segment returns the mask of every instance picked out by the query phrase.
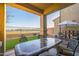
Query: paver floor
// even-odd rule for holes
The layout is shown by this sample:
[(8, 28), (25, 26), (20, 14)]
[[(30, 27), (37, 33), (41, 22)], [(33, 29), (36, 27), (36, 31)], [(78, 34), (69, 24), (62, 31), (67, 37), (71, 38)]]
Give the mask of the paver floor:
[(11, 50), (4, 53), (5, 56), (15, 56), (15, 54), (14, 49)]

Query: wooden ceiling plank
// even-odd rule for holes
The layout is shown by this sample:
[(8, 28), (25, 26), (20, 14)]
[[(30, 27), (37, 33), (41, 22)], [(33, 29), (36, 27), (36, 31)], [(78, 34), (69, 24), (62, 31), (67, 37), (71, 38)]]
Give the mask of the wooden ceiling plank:
[(50, 6), (46, 9), (44, 11), (45, 16), (46, 15), (56, 11), (59, 10), (60, 10), (64, 8), (70, 6), (68, 5), (72, 5), (72, 3), (56, 3)]
[(59, 9), (60, 9), (60, 4), (52, 4), (52, 5), (48, 7), (48, 8), (44, 10), (44, 14), (50, 14), (50, 13)]

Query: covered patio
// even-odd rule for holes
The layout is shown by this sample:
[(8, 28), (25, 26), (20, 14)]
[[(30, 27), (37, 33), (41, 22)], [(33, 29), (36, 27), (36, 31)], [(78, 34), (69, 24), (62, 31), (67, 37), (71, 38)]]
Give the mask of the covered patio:
[[(29, 12), (40, 16), (40, 33), (41, 39), (40, 37), (41, 44), (41, 48), (46, 46), (47, 44), (47, 25), (46, 16), (58, 10), (60, 10), (73, 4), (69, 3), (71, 4), (67, 3), (66, 4), (64, 3), (13, 3), (11, 4), (6, 4), (8, 5), (19, 9), (23, 10), (27, 12)], [(61, 19), (60, 22), (61, 24)]]

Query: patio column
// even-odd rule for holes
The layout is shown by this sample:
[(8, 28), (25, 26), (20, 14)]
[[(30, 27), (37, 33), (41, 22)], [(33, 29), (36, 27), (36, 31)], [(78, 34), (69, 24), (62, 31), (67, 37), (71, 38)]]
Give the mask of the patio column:
[(0, 55), (3, 55), (4, 51), (4, 20), (5, 22), (4, 17), (4, 11), (5, 13), (4, 8), (4, 4), (0, 4), (0, 42), (2, 42), (2, 44), (0, 46)]
[(43, 13), (40, 17), (40, 31), (41, 39), (40, 37), (41, 41), (41, 47), (43, 47), (47, 45), (47, 24), (46, 15), (43, 15)]

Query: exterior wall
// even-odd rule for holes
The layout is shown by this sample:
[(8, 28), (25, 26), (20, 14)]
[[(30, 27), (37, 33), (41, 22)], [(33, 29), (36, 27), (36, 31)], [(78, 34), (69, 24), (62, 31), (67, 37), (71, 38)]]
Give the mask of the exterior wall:
[(4, 39), (4, 4), (0, 4), (0, 41), (3, 41)]
[[(54, 28), (48, 28), (47, 31), (47, 35), (49, 36), (53, 36), (54, 30)], [(40, 32), (39, 35), (41, 32), (40, 30)]]
[[(62, 22), (66, 20), (75, 21), (75, 22), (79, 22), (79, 4), (74, 4), (61, 10), (61, 23)], [(54, 33), (55, 35), (59, 32), (59, 28), (58, 23), (59, 25), (59, 20), (60, 18), (58, 18), (54, 20), (54, 25), (55, 25), (54, 29)], [(79, 30), (79, 29), (78, 28), (78, 30)]]
[(58, 25), (59, 23), (59, 19), (60, 21), (59, 17), (55, 19), (54, 22), (54, 33), (53, 34), (54, 36), (58, 34), (60, 30)]
[(54, 28), (48, 28), (47, 31), (48, 36), (53, 36), (54, 30)]
[(70, 6), (61, 10), (61, 21), (68, 20), (74, 21), (78, 21), (79, 23), (79, 4), (74, 4)]

